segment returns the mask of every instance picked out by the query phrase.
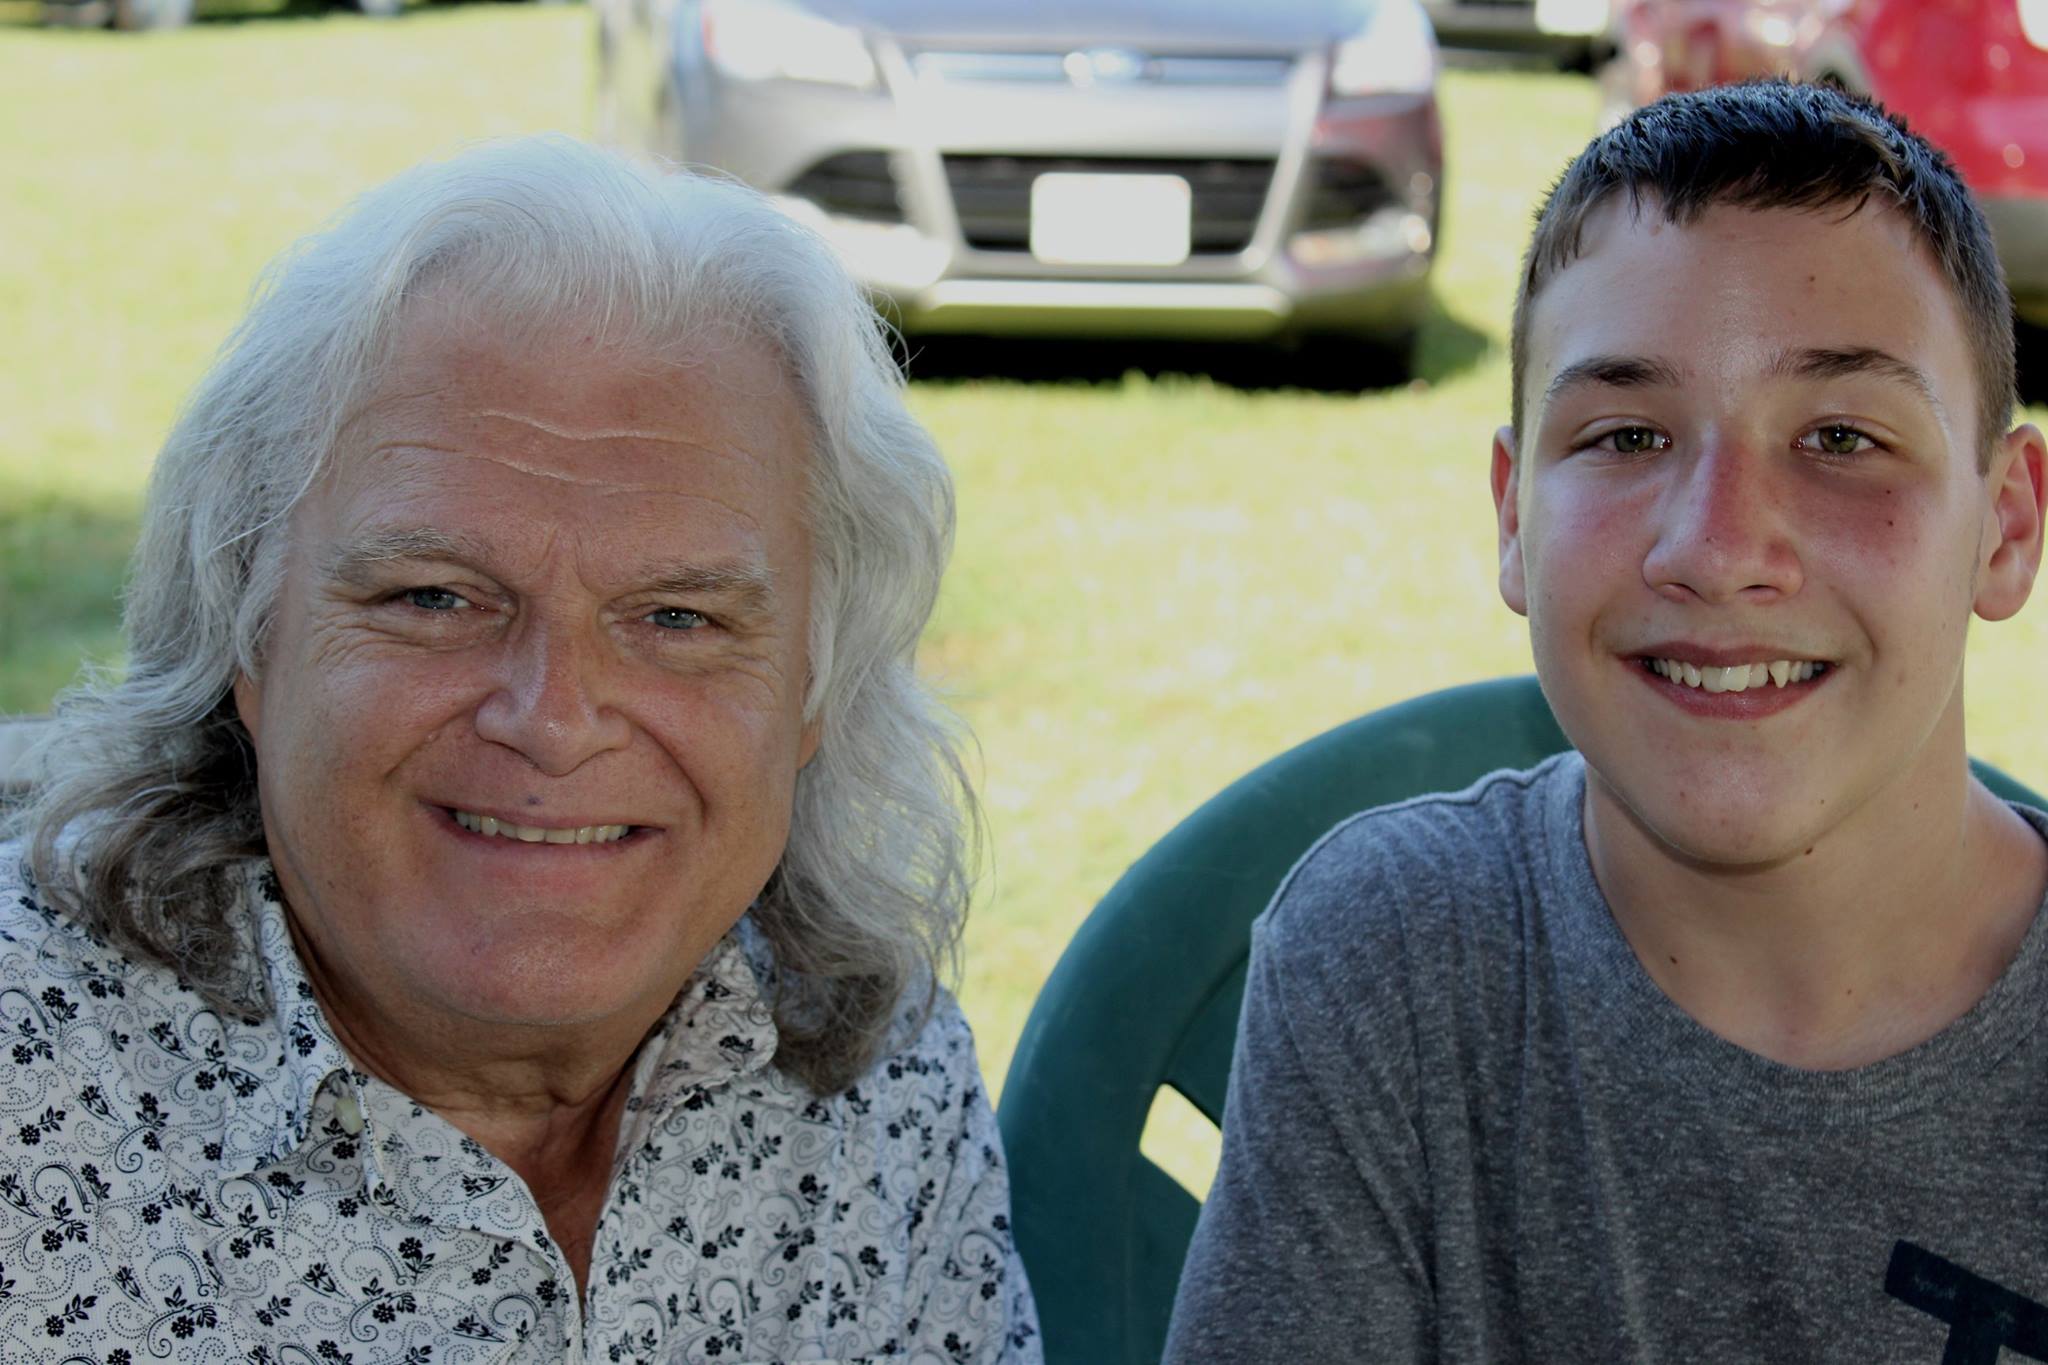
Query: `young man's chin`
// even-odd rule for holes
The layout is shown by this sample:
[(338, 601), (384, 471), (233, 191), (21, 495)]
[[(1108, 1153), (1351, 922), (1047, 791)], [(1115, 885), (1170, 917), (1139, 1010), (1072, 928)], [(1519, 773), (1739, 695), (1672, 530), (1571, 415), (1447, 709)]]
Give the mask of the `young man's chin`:
[(1597, 827), (1613, 820), (1626, 821), (1642, 838), (1676, 860), (1705, 870), (1765, 869), (1805, 857), (1856, 805), (1845, 792), (1790, 789), (1778, 779), (1757, 773), (1726, 771), (1706, 780), (1669, 773), (1654, 781), (1640, 774), (1605, 774), (1588, 758), (1589, 818)]

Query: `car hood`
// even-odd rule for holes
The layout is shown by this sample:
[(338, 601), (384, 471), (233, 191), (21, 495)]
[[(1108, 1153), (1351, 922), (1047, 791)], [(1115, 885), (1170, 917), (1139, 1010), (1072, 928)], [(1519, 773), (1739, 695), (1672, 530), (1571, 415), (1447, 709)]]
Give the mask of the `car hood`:
[(922, 48), (970, 45), (977, 50), (1030, 51), (1108, 45), (1132, 46), (1146, 51), (1257, 54), (1294, 51), (1324, 44), (1360, 30), (1379, 0), (904, 0), (805, 0), (806, 7), (820, 15)]

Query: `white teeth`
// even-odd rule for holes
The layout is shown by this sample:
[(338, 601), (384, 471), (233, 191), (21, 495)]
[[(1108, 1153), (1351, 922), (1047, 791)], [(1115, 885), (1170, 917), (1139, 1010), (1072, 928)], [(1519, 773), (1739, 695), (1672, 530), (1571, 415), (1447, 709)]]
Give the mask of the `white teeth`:
[(1781, 689), (1789, 684), (1808, 681), (1826, 669), (1826, 664), (1813, 661), (1780, 660), (1722, 667), (1712, 666), (1702, 667), (1676, 659), (1658, 658), (1649, 661), (1653, 672), (1674, 682), (1711, 693), (1738, 692), (1773, 684)]
[(624, 824), (613, 824), (560, 828), (524, 826), (455, 809), (452, 813), (457, 824), (467, 830), (487, 836), (503, 837), (529, 843), (572, 844), (609, 843), (623, 838), (631, 827)]

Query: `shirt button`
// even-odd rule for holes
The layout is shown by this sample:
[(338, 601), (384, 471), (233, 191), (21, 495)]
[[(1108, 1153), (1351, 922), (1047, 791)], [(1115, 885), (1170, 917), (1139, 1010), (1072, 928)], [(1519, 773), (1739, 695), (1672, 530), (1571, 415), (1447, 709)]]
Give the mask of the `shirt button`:
[(351, 1136), (359, 1135), (363, 1131), (364, 1122), (361, 1110), (357, 1100), (353, 1095), (343, 1094), (337, 1098), (335, 1107), (337, 1118), (344, 1131)]

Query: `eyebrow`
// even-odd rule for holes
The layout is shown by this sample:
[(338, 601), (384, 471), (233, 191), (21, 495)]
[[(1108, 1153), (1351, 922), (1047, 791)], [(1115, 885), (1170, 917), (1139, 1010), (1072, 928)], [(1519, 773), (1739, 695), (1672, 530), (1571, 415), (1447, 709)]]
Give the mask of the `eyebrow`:
[[(1815, 380), (1867, 375), (1903, 384), (1938, 414), (1946, 411), (1925, 372), (1895, 355), (1876, 347), (1814, 348), (1794, 348), (1780, 353), (1765, 370), (1766, 378)], [(1608, 354), (1590, 357), (1562, 368), (1546, 388), (1543, 401), (1547, 407), (1563, 393), (1577, 387), (1596, 385), (1622, 388), (1679, 387), (1683, 380), (1671, 364), (1658, 358)]]
[(1606, 354), (1593, 356), (1573, 363), (1560, 370), (1547, 387), (1542, 401), (1548, 407), (1563, 393), (1578, 387), (1595, 385), (1624, 388), (1661, 387), (1679, 387), (1682, 381), (1677, 369), (1668, 362), (1655, 358)]
[[(354, 587), (368, 589), (381, 586), (376, 569), (392, 563), (415, 560), (438, 560), (461, 564), (484, 572), (489, 555), (474, 541), (429, 526), (375, 531), (342, 543), (327, 556), (325, 566), (328, 576)], [(766, 565), (731, 560), (663, 565), (652, 570), (639, 589), (660, 594), (719, 599), (742, 611), (763, 611), (774, 601), (774, 575)]]
[(1938, 413), (1945, 411), (1928, 376), (1916, 366), (1879, 348), (1853, 347), (1849, 348), (1810, 348), (1786, 351), (1775, 360), (1767, 372), (1773, 378), (1824, 379), (1868, 375), (1902, 384)]
[(648, 590), (662, 594), (696, 598), (711, 597), (723, 600), (743, 611), (764, 611), (774, 600), (773, 574), (766, 566), (741, 562), (679, 565), (658, 573), (647, 585)]
[(418, 527), (376, 531), (343, 542), (328, 553), (323, 566), (328, 577), (355, 587), (367, 587), (376, 585), (376, 569), (381, 565), (408, 560), (444, 560), (476, 565), (483, 557), (478, 547), (466, 540), (434, 528)]

